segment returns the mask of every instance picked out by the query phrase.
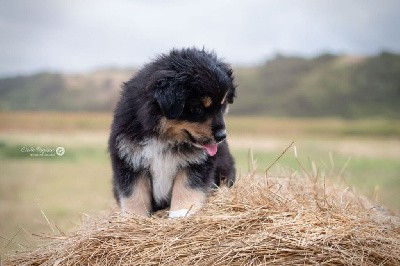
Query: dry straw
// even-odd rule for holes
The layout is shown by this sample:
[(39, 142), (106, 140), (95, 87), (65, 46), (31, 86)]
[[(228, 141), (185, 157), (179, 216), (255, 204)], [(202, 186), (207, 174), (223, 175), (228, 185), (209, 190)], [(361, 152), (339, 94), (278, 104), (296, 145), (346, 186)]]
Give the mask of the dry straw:
[(100, 218), (87, 218), (77, 230), (66, 235), (51, 236), (52, 241), (32, 251), (20, 253), (10, 259), (5, 264), (16, 265), (257, 265), (261, 264), (276, 265), (307, 265), (312, 264), (345, 265), (400, 265), (400, 228), (397, 216), (390, 216), (379, 211), (366, 200), (326, 179), (315, 176), (315, 170), (297, 172), (281, 170), (279, 176), (266, 176), (260, 177), (253, 174), (240, 178), (233, 188), (216, 190), (202, 211), (193, 216), (179, 219), (168, 219), (165, 212), (158, 213), (149, 218), (124, 218), (118, 213), (113, 213)]

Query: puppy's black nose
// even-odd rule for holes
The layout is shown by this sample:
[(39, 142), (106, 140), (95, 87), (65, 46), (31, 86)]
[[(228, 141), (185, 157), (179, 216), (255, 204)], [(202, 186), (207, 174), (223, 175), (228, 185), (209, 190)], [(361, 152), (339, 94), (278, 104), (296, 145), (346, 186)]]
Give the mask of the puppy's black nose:
[(216, 142), (220, 142), (226, 139), (226, 129), (220, 129), (222, 130), (218, 130), (214, 135), (214, 139), (215, 137)]

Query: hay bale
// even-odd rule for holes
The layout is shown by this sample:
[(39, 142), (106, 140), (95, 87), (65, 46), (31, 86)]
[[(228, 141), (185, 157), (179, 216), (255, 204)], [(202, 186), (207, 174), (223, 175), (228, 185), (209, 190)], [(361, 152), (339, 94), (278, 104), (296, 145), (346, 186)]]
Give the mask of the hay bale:
[(107, 265), (255, 265), (259, 264), (280, 265), (326, 264), (333, 265), (349, 264), (354, 265), (400, 265), (400, 228), (397, 216), (388, 216), (376, 211), (368, 201), (357, 196), (352, 192), (306, 174), (288, 173), (283, 177), (257, 177), (252, 175), (239, 179), (232, 189), (221, 189), (215, 192), (204, 209), (193, 216), (180, 219), (167, 219), (165, 211), (148, 218), (125, 218), (115, 212), (105, 217), (88, 219), (75, 231), (65, 236), (56, 236), (52, 242), (33, 251), (17, 254), (6, 262), (11, 265)]

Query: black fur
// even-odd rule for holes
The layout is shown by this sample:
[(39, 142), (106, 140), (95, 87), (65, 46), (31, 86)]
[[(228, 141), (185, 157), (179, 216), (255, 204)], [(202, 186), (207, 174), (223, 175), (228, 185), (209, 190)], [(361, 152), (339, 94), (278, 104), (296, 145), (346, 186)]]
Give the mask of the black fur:
[[(161, 55), (151, 63), (146, 65), (130, 80), (123, 85), (120, 99), (116, 107), (109, 140), (109, 148), (113, 171), (113, 180), (114, 196), (119, 203), (122, 197), (129, 197), (136, 182), (136, 177), (140, 174), (147, 176), (152, 183), (152, 172), (146, 163), (130, 164), (128, 160), (129, 155), (122, 156), (119, 147), (119, 139), (122, 135), (134, 145), (144, 147), (148, 139), (156, 139), (165, 144), (163, 152), (169, 152), (175, 156), (185, 157), (193, 160), (185, 166), (179, 166), (179, 170), (184, 168), (189, 178), (188, 185), (192, 188), (198, 189), (208, 193), (214, 184), (220, 185), (222, 179), (227, 180), (229, 186), (235, 181), (235, 172), (234, 161), (229, 151), (226, 141), (220, 142), (216, 156), (207, 155), (206, 159), (198, 163), (192, 161), (206, 154), (199, 146), (215, 142), (215, 134), (221, 134), (225, 128), (223, 115), (228, 103), (233, 103), (235, 96), (235, 89), (231, 68), (217, 58), (215, 54), (193, 48), (190, 49), (173, 50), (168, 54)], [(170, 121), (184, 121), (188, 123), (204, 123), (211, 120), (210, 125), (214, 138), (200, 137), (191, 134), (190, 130), (181, 129), (179, 139), (167, 136), (162, 131), (162, 122), (164, 118)], [(156, 202), (153, 197), (152, 212), (168, 206), (170, 201)], [(201, 105), (202, 97), (209, 97), (212, 101), (212, 105), (208, 109)], [(223, 105), (220, 103), (226, 95), (226, 100)], [(141, 162), (141, 158), (136, 160)]]

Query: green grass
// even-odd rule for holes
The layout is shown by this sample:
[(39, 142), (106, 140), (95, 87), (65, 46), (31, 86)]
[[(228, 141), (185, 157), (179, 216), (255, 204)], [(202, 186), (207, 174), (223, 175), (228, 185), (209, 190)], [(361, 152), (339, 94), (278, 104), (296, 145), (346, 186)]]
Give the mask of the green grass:
[(396, 137), (400, 136), (400, 121), (387, 119), (373, 119), (347, 120), (335, 118), (315, 118), (309, 119), (299, 118), (295, 119), (289, 118), (253, 117), (240, 116), (238, 117), (229, 117), (228, 115), (227, 120), (228, 127), (230, 132), (235, 135), (249, 135), (264, 136), (277, 135), (310, 136), (315, 136), (319, 138), (324, 137), (376, 137), (381, 138)]
[(24, 231), (37, 234), (51, 234), (51, 229), (42, 213), (43, 212), (51, 222), (63, 230), (68, 230), (78, 224), (82, 213), (88, 213), (94, 215), (99, 211), (106, 210), (114, 204), (111, 192), (111, 170), (106, 160), (99, 161), (97, 155), (86, 157), (86, 152), (75, 156), (80, 160), (60, 159), (50, 160), (11, 158), (2, 161), (2, 170), (0, 176), (0, 211), (2, 218), (0, 222), (0, 236), (5, 238), (0, 240), (2, 249), (8, 244), (7, 249), (12, 249), (18, 247), (13, 243), (8, 243), (10, 239), (27, 246), (32, 245), (31, 238)]

